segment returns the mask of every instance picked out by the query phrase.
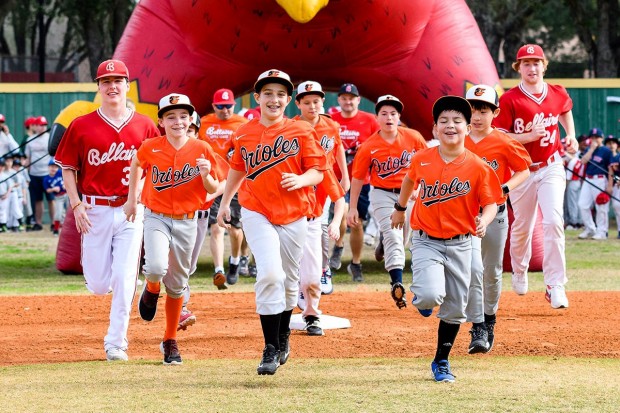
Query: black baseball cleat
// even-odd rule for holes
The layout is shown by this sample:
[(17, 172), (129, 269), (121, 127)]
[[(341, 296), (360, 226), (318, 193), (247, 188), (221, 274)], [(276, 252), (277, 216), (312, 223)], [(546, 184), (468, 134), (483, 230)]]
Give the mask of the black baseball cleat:
[(257, 369), (257, 373), (260, 375), (272, 375), (276, 373), (276, 371), (280, 364), (280, 351), (276, 349), (273, 345), (267, 344), (264, 349), (262, 359)]
[(239, 264), (231, 264), (231, 258), (233, 257), (229, 257), (229, 267), (228, 271), (226, 275), (226, 281), (228, 285), (233, 285), (237, 283), (239, 276)]
[(379, 241), (376, 247), (375, 246), (374, 254), (376, 261), (380, 262), (384, 260), (384, 246), (383, 242), (384, 238), (382, 232), (380, 235)]
[(468, 351), (469, 354), (484, 353), (488, 352), (489, 348), (488, 335), (486, 328), (485, 330), (484, 325), (474, 325), (470, 331), (471, 336), (471, 340)]
[(151, 321), (154, 319), (157, 309), (157, 304), (159, 296), (159, 293), (152, 293), (146, 289), (146, 282), (139, 301), (139, 312), (142, 319), (146, 321)]
[(176, 340), (170, 339), (163, 342), (164, 357), (163, 362), (164, 365), (178, 365), (182, 364), (182, 359), (180, 354), (178, 350), (178, 346)]
[(290, 340), (289, 340), (291, 332), (289, 331), (285, 333), (281, 333), (279, 336), (279, 345), (280, 351), (279, 364), (284, 365), (287, 361), (289, 357), (290, 353)]
[(397, 307), (400, 309), (406, 308), (407, 303), (406, 302), (406, 293), (404, 287), (401, 282), (396, 282), (392, 284), (391, 291), (391, 296), (395, 302)]
[(494, 330), (496, 322), (497, 321), (492, 321), (490, 322), (485, 322), (485, 326), (487, 331), (488, 339), (488, 348), (486, 352), (490, 352), (493, 346), (494, 342)]

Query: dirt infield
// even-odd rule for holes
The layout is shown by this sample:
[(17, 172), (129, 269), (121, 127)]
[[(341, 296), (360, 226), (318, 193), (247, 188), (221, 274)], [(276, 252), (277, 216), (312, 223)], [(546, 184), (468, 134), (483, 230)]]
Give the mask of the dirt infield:
[[(620, 292), (568, 292), (571, 308), (564, 310), (552, 310), (544, 298), (543, 292), (531, 292), (523, 298), (507, 291), (502, 297), (496, 330), (496, 344), (490, 355), (528, 355), (620, 358), (620, 327)], [(0, 365), (11, 365), (101, 360), (105, 358), (102, 341), (107, 329), (110, 297), (81, 296), (33, 296), (3, 297), (0, 306)], [(405, 310), (398, 310), (387, 292), (366, 292), (363, 285), (356, 292), (338, 292), (322, 298), (323, 313), (351, 319), (352, 329), (327, 330), (325, 337), (308, 337), (305, 332), (295, 331), (291, 339), (293, 357), (308, 358), (379, 357), (433, 357), (438, 321), (436, 317), (422, 318), (410, 304)], [(197, 323), (186, 331), (179, 332), (179, 346), (184, 359), (229, 358), (259, 359), (263, 345), (258, 316), (254, 313), (254, 295), (250, 293), (198, 293), (192, 295), (191, 308), (198, 318)], [(135, 300), (129, 329), (129, 355), (131, 359), (160, 359), (158, 346), (164, 331), (163, 301), (154, 321), (148, 324), (139, 318)], [(469, 340), (469, 325), (463, 325), (452, 354), (464, 356)]]

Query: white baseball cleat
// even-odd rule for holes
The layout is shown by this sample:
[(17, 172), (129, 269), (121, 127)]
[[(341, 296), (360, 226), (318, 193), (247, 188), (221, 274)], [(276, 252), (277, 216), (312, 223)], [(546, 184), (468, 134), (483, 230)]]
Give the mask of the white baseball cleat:
[(563, 308), (568, 308), (569, 306), (568, 300), (566, 295), (564, 286), (560, 285), (547, 285), (546, 290), (545, 299), (550, 303), (552, 308), (556, 309)]
[(607, 240), (607, 235), (605, 234), (600, 234), (600, 233), (593, 236), (592, 237), (593, 240)]
[(525, 295), (528, 291), (528, 278), (527, 274), (520, 274), (512, 273), (512, 285), (513, 291), (519, 295)]
[(126, 353), (123, 349), (116, 347), (112, 347), (107, 350), (106, 351), (106, 357), (107, 361), (128, 361), (128, 357)]
[(593, 237), (595, 234), (595, 232), (591, 230), (587, 229), (586, 229), (578, 235), (578, 238), (581, 239), (587, 239)]

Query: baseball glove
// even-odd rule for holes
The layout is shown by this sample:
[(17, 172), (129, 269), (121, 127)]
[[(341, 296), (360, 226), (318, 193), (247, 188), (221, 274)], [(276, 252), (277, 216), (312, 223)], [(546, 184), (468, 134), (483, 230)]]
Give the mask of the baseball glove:
[(601, 205), (603, 205), (609, 202), (610, 201), (610, 197), (608, 193), (606, 192), (601, 192), (596, 198), (595, 200), (596, 204)]

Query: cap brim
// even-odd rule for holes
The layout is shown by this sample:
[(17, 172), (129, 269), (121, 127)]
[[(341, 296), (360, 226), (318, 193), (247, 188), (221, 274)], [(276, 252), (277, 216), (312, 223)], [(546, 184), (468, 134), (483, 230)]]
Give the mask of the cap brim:
[(101, 78), (112, 77), (119, 77), (128, 78), (126, 74), (127, 73), (106, 73), (106, 74), (99, 76), (94, 79), (95, 81), (101, 79)]
[(377, 103), (375, 106), (375, 112), (377, 115), (382, 106), (393, 106), (397, 110), (399, 114), (403, 114), (402, 113), (404, 107), (403, 104), (397, 101), (393, 100), (388, 100)]
[(307, 91), (305, 92), (297, 93), (296, 98), (297, 101), (307, 95), (317, 95), (323, 98), (325, 97), (325, 93), (321, 91)]
[(471, 105), (471, 102), (478, 102), (486, 104), (491, 106), (496, 109), (500, 107), (499, 106), (493, 103), (489, 102), (485, 100), (479, 99), (466, 99)]
[(436, 124), (440, 114), (444, 111), (456, 111), (462, 113), (466, 119), (468, 124), (469, 122), (470, 124), (472, 111), (470, 103), (464, 98), (457, 96), (448, 95), (440, 98), (434, 103), (433, 108), (433, 119)]
[(292, 95), (294, 89), (294, 85), (289, 81), (285, 79), (277, 77), (266, 77), (255, 82), (254, 88), (255, 92), (260, 94), (260, 92), (265, 85), (271, 83), (275, 83), (283, 85), (287, 88), (288, 94), (289, 96)]
[(162, 118), (162, 115), (167, 112), (171, 110), (178, 109), (185, 109), (189, 112), (190, 116), (195, 110), (195, 109), (192, 105), (184, 104), (173, 104), (168, 106), (167, 106), (159, 110), (158, 111), (158, 118)]

